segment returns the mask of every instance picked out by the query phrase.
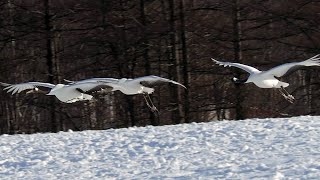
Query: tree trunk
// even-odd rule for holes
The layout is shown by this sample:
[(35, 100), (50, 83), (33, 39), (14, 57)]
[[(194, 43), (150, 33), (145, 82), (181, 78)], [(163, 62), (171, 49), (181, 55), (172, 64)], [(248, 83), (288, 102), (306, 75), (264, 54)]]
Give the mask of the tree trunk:
[[(144, 0), (140, 0), (140, 12), (141, 24), (144, 26), (142, 27), (143, 29), (142, 46), (141, 46), (143, 50), (143, 56), (145, 64), (144, 65), (145, 73), (146, 75), (150, 75), (151, 73), (151, 67), (149, 55), (149, 49), (148, 45), (149, 43), (146, 36), (147, 36), (146, 30), (147, 22), (146, 24), (145, 6)], [(149, 117), (151, 125), (157, 126), (160, 122), (159, 121), (159, 117), (155, 117), (157, 116), (152, 112), (149, 112)], [(152, 96), (149, 97), (153, 100)]]
[[(12, 0), (8, 0), (7, 3), (9, 11), (9, 22), (10, 26), (9, 29), (11, 38), (10, 41), (10, 50), (9, 57), (13, 60), (15, 59), (16, 55), (16, 46), (15, 33), (14, 26), (15, 28), (14, 19), (14, 12), (15, 14), (13, 7), (14, 6), (11, 1)], [(14, 134), (15, 132), (15, 126), (17, 126), (19, 119), (18, 115), (20, 111), (20, 106), (17, 98), (15, 95), (14, 100), (14, 115), (10, 118), (7, 119), (8, 131), (9, 134)], [(17, 75), (15, 72), (14, 74), (14, 78), (16, 81), (17, 77)], [(19, 70), (17, 69), (15, 70), (19, 72)], [(17, 68), (19, 68), (18, 66)]]
[[(235, 62), (241, 63), (242, 56), (241, 45), (241, 39), (240, 41), (241, 35), (241, 30), (240, 17), (240, 13), (239, 0), (233, 0), (233, 42), (234, 54), (234, 58)], [(242, 104), (244, 100), (243, 91), (243, 87), (242, 89), (241, 85), (236, 85), (235, 93), (236, 97), (236, 118), (237, 120), (244, 119), (245, 117), (244, 113), (243, 104)], [(238, 68), (236, 71), (236, 76), (240, 78), (241, 72)]]
[[(53, 38), (53, 28), (51, 22), (50, 8), (50, 4), (49, 0), (44, 0), (45, 15), (44, 18), (45, 23), (46, 41), (46, 59), (48, 71), (48, 82), (51, 83), (55, 84), (54, 75), (54, 63), (53, 44), (52, 40)], [(54, 98), (50, 98), (49, 103), (49, 110), (51, 122), (51, 128), (50, 128), (52, 132), (57, 132), (58, 130), (58, 125), (56, 119), (56, 115), (55, 111), (56, 107), (55, 100)]]
[[(175, 17), (175, 7), (174, 0), (169, 0), (169, 24), (170, 32), (169, 30), (170, 36), (169, 34), (170, 44), (170, 52), (171, 56), (170, 57), (170, 61), (173, 65), (170, 66), (170, 70), (171, 74), (175, 74), (173, 79), (177, 81), (180, 81), (181, 77), (180, 72), (180, 65), (179, 58), (177, 58), (178, 53), (177, 51), (176, 42), (176, 38)], [(181, 102), (181, 89), (174, 86), (172, 86), (171, 89), (171, 96), (174, 101), (176, 101), (171, 104), (176, 104), (173, 106), (175, 106), (173, 111), (172, 118), (173, 119), (175, 124), (178, 124), (184, 122), (183, 108)]]
[(190, 89), (189, 82), (189, 70), (187, 52), (187, 48), (185, 24), (185, 15), (184, 4), (184, 0), (179, 0), (179, 8), (180, 14), (179, 12), (180, 22), (180, 26), (181, 50), (183, 67), (183, 74), (184, 84), (186, 87), (186, 89), (184, 95), (184, 121), (187, 123), (189, 123), (189, 87)]

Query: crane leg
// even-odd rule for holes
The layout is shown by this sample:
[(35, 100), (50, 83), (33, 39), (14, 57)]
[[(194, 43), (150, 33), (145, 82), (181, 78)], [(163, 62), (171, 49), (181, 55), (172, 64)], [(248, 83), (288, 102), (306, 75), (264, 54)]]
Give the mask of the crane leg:
[(295, 99), (289, 92), (285, 90), (283, 86), (281, 86), (280, 90), (279, 88), (280, 93), (288, 102), (293, 103)]
[(151, 110), (153, 112), (158, 114), (159, 112), (155, 105), (153, 104), (152, 99), (151, 99), (149, 94), (145, 93), (144, 95), (143, 93), (143, 96), (145, 100), (147, 105)]

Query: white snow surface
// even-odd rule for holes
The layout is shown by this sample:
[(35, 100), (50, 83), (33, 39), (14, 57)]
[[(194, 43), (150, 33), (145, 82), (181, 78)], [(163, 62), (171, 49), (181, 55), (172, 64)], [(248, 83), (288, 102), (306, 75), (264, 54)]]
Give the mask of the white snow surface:
[(251, 119), (240, 121), (224, 121), (205, 123), (198, 123), (153, 127), (136, 127), (125, 129), (114, 129), (98, 131), (68, 132), (22, 135), (0, 135), (0, 179), (38, 179), (162, 179), (275, 179), (318, 179), (320, 175), (320, 117), (314, 116), (302, 116), (293, 118), (263, 119)]

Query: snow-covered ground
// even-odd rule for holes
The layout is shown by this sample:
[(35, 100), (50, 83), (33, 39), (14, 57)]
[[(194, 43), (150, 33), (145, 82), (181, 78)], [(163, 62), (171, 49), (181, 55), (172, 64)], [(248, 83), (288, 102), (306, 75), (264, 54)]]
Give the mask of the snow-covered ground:
[(171, 126), (153, 127), (147, 127), (98, 131), (68, 132), (26, 135), (0, 135), (0, 179), (115, 179), (258, 179), (318, 179), (320, 175), (320, 117), (304, 116), (300, 117), (279, 119), (253, 119), (241, 121), (226, 121), (206, 123), (196, 123)]

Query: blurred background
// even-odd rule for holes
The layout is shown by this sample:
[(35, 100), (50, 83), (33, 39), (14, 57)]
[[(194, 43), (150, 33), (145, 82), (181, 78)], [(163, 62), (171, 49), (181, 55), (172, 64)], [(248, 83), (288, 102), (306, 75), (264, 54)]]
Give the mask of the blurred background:
[(154, 102), (160, 111), (159, 117), (155, 116), (146, 105), (142, 96), (127, 96), (118, 91), (107, 94), (95, 94), (95, 100), (70, 104), (61, 103), (53, 96), (20, 93), (14, 96), (0, 89), (0, 133), (14, 134), (19, 133), (51, 132), (64, 131), (69, 129), (76, 130), (119, 128), (134, 126), (158, 125), (213, 121), (214, 120), (277, 117), (304, 115), (319, 115), (320, 99), (320, 67), (314, 67), (298, 71), (282, 80), (291, 83), (287, 89), (297, 99), (293, 105), (288, 102), (279, 94), (278, 89), (260, 89), (253, 84), (236, 85), (231, 82), (232, 77), (247, 77), (247, 73), (235, 68), (224, 68), (213, 63), (210, 58), (215, 58), (222, 61), (238, 62), (254, 66), (261, 70), (266, 70), (274, 66), (284, 63), (304, 60), (320, 53), (320, 0), (314, 0), (180, 0), (5, 0), (0, 0), (0, 82), (17, 83), (32, 81), (56, 83), (64, 83), (63, 79), (78, 80), (95, 77), (132, 78), (151, 74), (175, 80), (185, 85), (187, 89), (171, 85), (158, 86), (152, 97)]

